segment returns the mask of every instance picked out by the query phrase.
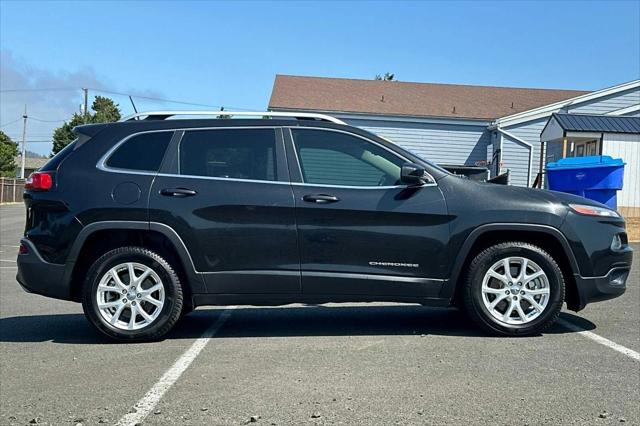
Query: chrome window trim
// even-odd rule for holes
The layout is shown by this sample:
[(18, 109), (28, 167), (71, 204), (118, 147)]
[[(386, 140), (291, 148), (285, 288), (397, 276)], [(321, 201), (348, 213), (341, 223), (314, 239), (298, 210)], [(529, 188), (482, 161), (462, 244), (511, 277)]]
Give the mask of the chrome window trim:
[(139, 135), (143, 134), (165, 132), (170, 132), (200, 130), (225, 130), (230, 129), (234, 130), (243, 129), (273, 129), (275, 131), (282, 126), (229, 126), (221, 127), (217, 126), (215, 127), (184, 127), (155, 130), (149, 130), (133, 133), (128, 135), (118, 142), (103, 155), (98, 161), (96, 168), (105, 172), (131, 174), (149, 176), (176, 177), (181, 177), (193, 179), (202, 179), (215, 180), (234, 181), (254, 183), (263, 183), (282, 184), (289, 185), (290, 182), (281, 181), (261, 180), (216, 177), (192, 175), (187, 175), (163, 173), (147, 171), (109, 167), (106, 163), (112, 154), (122, 145), (132, 138)]
[(157, 173), (153, 176), (164, 177), (171, 177), (193, 179), (199, 179), (214, 180), (239, 182), (256, 183), (271, 184), (288, 185), (292, 184), (290, 182), (280, 181), (260, 180), (248, 179), (232, 178), (216, 177), (193, 175), (172, 174), (168, 173)]
[[(293, 149), (301, 178), (304, 179), (304, 175), (302, 171), (301, 164), (298, 154), (295, 140), (292, 129), (301, 130), (308, 129), (334, 132), (346, 134), (358, 138), (375, 145), (383, 149), (406, 162), (411, 162), (410, 160), (383, 145), (376, 142), (363, 136), (350, 132), (339, 129), (326, 128), (322, 127), (305, 126), (303, 127), (287, 127), (293, 145)], [(292, 185), (301, 186), (311, 186), (318, 187), (339, 188), (362, 189), (381, 189), (404, 188), (409, 187), (409, 185), (374, 186), (361, 186), (339, 185), (317, 184), (312, 184), (303, 182), (299, 183), (292, 183)], [(434, 177), (430, 173), (425, 172), (432, 182), (420, 185), (416, 185), (416, 187), (426, 187), (437, 186), (437, 183)]]
[(130, 174), (145, 175), (156, 175), (158, 171), (146, 171), (134, 169), (127, 169), (107, 166), (107, 162), (116, 150), (127, 141), (132, 138), (141, 134), (167, 132), (175, 133), (176, 129), (164, 129), (160, 130), (152, 130), (139, 132), (128, 135), (111, 147), (97, 162), (96, 166), (100, 171)]
[[(300, 164), (291, 127), (277, 126), (244, 126), (186, 127), (179, 126), (175, 128), (141, 131), (128, 135), (118, 142), (105, 153), (97, 162), (96, 168), (105, 172), (141, 175), (146, 176), (179, 177), (191, 179), (201, 179), (242, 182), (276, 184), (283, 185), (354, 189), (393, 189), (414, 187), (407, 185), (379, 186), (357, 186), (335, 185), (310, 184), (302, 182), (292, 182), (230, 178), (162, 173), (150, 171), (144, 171), (111, 167), (107, 166), (106, 163), (111, 155), (123, 144), (130, 139), (138, 135), (150, 133), (187, 131), (208, 130), (222, 130), (231, 129), (235, 130), (244, 129), (277, 129), (288, 130), (294, 150), (298, 167), (300, 168)], [(319, 127), (294, 127), (300, 129), (308, 129), (338, 132), (357, 137), (382, 148), (405, 161), (409, 162), (409, 160), (395, 152), (380, 144), (365, 137), (344, 130)], [(437, 183), (431, 174), (426, 173), (433, 182), (414, 186), (417, 187), (430, 187), (437, 186)], [(301, 178), (303, 176), (300, 169)]]
[[(387, 189), (406, 188), (409, 186), (405, 185), (380, 186), (360, 186), (340, 185), (318, 184), (313, 184), (292, 182), (291, 184), (292, 186), (311, 187), (334, 188), (357, 189)], [(426, 186), (427, 185), (422, 185), (419, 187)]]

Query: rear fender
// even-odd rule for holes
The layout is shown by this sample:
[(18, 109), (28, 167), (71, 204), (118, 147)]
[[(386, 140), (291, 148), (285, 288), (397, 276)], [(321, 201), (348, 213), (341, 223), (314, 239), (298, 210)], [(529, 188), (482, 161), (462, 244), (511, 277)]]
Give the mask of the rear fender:
[(108, 230), (131, 230), (152, 231), (157, 232), (165, 236), (172, 244), (178, 256), (188, 280), (188, 284), (192, 293), (206, 293), (206, 287), (200, 274), (197, 273), (190, 255), (184, 243), (177, 233), (170, 227), (160, 223), (137, 221), (101, 221), (92, 223), (86, 226), (80, 231), (70, 251), (64, 274), (64, 278), (65, 282), (70, 282), (72, 278), (76, 262), (85, 243), (92, 234), (99, 231)]

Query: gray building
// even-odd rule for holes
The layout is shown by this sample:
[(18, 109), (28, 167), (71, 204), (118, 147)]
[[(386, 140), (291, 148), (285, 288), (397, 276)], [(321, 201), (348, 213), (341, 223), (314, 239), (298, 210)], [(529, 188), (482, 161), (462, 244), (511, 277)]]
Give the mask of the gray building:
[(487, 166), (493, 176), (509, 170), (511, 185), (532, 186), (536, 180), (541, 181), (545, 163), (557, 158), (548, 158), (541, 148), (541, 132), (553, 113), (594, 114), (617, 116), (640, 116), (640, 80), (593, 92), (566, 90), (513, 88), (328, 78), (277, 75), (268, 108), (273, 111), (306, 111), (330, 114), (349, 123), (385, 137), (425, 158), (443, 165), (466, 166)]
[[(27, 156), (25, 159), (25, 172), (24, 174), (25, 178), (28, 178), (30, 174), (34, 172), (43, 166), (50, 158), (40, 158)], [(20, 177), (20, 170), (22, 162), (21, 155), (15, 157), (14, 161), (17, 167), (17, 176)]]

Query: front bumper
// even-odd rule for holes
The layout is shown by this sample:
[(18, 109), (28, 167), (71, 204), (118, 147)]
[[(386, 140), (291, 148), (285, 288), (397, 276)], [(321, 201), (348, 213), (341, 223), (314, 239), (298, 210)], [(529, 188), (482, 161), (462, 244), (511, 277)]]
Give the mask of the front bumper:
[(16, 278), (25, 291), (38, 294), (49, 297), (66, 300), (70, 300), (70, 289), (69, 284), (65, 279), (65, 265), (54, 264), (45, 261), (41, 256), (32, 242), (27, 239), (23, 238), (20, 243), (27, 247), (27, 252), (23, 254), (19, 254), (17, 260), (18, 272)]
[(620, 296), (626, 291), (626, 281), (632, 268), (628, 267), (613, 267), (605, 276), (597, 277), (583, 277), (578, 274), (574, 275), (578, 289), (579, 299), (576, 311), (583, 309), (589, 303), (607, 300)]

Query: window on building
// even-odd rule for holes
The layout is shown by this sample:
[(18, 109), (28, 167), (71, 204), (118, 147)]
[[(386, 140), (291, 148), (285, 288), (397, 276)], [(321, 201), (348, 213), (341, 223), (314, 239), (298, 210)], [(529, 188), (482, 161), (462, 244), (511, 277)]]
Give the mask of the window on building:
[(116, 150), (109, 158), (105, 164), (109, 167), (129, 170), (142, 171), (150, 171), (154, 172), (158, 171), (168, 145), (173, 135), (172, 131), (166, 132), (155, 132), (145, 133), (134, 136), (126, 141), (120, 146)]
[(309, 129), (295, 129), (292, 130), (303, 179), (305, 183), (324, 185), (357, 186), (388, 186), (398, 184), (402, 165), (404, 160), (390, 152), (361, 138), (340, 132)]
[(276, 171), (275, 146), (276, 142), (274, 129), (217, 129), (215, 130), (198, 130), (186, 131), (180, 144), (180, 174), (198, 176), (256, 180), (273, 181), (277, 180)]

